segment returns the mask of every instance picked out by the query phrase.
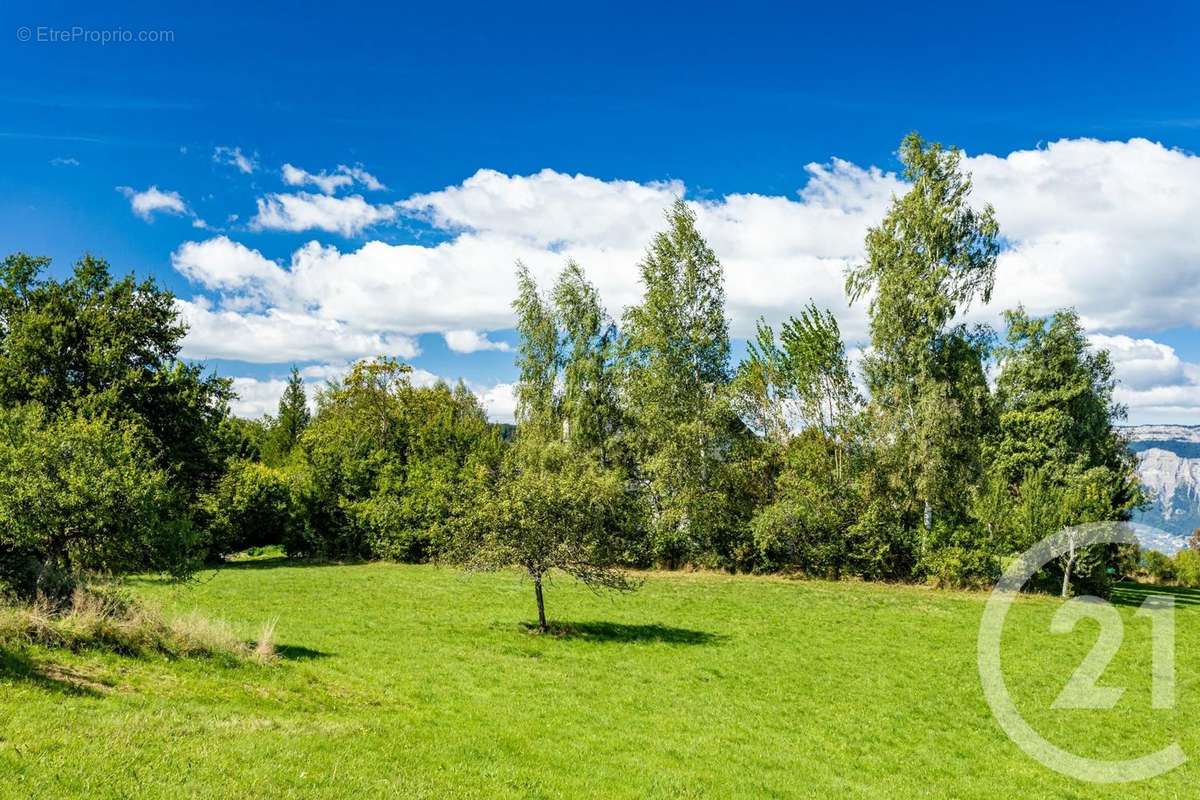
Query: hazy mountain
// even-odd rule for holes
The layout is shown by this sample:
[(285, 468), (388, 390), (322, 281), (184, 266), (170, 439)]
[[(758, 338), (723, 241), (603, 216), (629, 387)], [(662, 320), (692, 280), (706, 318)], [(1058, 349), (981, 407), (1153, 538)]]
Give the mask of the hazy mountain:
[(1195, 528), (1200, 527), (1200, 426), (1144, 425), (1124, 428), (1130, 439), (1130, 447), (1139, 457), (1138, 473), (1143, 483), (1153, 491), (1153, 503), (1134, 517), (1135, 521), (1161, 529), (1172, 536), (1144, 537), (1143, 545), (1170, 553), (1180, 548)]

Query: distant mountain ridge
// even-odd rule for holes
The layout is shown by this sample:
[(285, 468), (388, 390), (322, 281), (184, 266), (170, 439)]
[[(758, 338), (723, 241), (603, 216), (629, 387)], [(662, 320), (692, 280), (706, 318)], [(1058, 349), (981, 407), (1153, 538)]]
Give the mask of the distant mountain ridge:
[(1130, 443), (1130, 448), (1138, 456), (1138, 476), (1154, 495), (1151, 505), (1136, 514), (1134, 521), (1162, 529), (1172, 535), (1158, 537), (1153, 541), (1144, 541), (1143, 545), (1171, 553), (1181, 548), (1194, 529), (1200, 527), (1200, 426), (1168, 425), (1141, 425), (1122, 428)]

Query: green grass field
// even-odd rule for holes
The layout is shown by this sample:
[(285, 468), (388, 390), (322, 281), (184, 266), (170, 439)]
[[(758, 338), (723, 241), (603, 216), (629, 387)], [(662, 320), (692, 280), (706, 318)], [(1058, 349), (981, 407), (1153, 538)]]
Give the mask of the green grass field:
[[(548, 611), (572, 632), (539, 637), (524, 626), (534, 612), (530, 585), (515, 574), (468, 576), (447, 569), (401, 565), (308, 566), (268, 560), (229, 566), (184, 587), (142, 580), (135, 591), (166, 606), (230, 620), (251, 639), (263, 620), (277, 616), (282, 659), (268, 666), (40, 651), (4, 654), (0, 667), (0, 794), (5, 797), (631, 797), (1193, 797), (1200, 761), (1144, 783), (1096, 787), (1053, 774), (1020, 752), (991, 720), (975, 668), (975, 638), (985, 596), (914, 588), (693, 574), (652, 574), (637, 594), (612, 597), (558, 578), (547, 590)], [(1047, 630), (1057, 600), (1025, 598), (1011, 612), (1003, 650), (1009, 683), (1025, 715), (1049, 739), (1085, 755), (1127, 759), (1177, 739), (1189, 756), (1200, 757), (1197, 699), (1200, 606), (1181, 594), (1177, 622), (1179, 703), (1173, 711), (1151, 711), (1149, 621), (1134, 618), (1138, 589), (1123, 591), (1126, 640), (1101, 683), (1129, 687), (1113, 712), (1054, 712), (1048, 706), (1096, 638), (1094, 622), (1057, 636)]]

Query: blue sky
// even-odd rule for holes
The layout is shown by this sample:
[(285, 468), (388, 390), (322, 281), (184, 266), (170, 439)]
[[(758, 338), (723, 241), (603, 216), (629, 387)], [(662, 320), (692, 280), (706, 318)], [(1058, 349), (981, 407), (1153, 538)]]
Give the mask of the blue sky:
[[(1000, 300), (1020, 299), (1036, 311), (1075, 304), (1102, 345), (1114, 350), (1133, 421), (1200, 422), (1200, 338), (1191, 293), (1200, 275), (1196, 151), (1200, 142), (1196, 13), (1184, 4), (1159, 6), (1152, 15), (1121, 6), (1039, 4), (929, 9), (900, 5), (563, 4), (395, 5), (373, 11), (326, 4), (206, 5), (187, 12), (165, 11), (160, 4), (9, 4), (0, 16), (0, 246), (53, 256), (60, 271), (86, 250), (105, 256), (118, 271), (154, 275), (182, 298), (201, 329), (186, 350), (241, 381), (247, 414), (268, 408), (290, 361), (298, 361), (315, 383), (357, 355), (386, 348), (430, 375), (467, 379), (504, 418), (512, 354), (496, 348), (513, 341), (504, 313), (513, 257), (524, 257), (546, 281), (567, 254), (591, 269), (614, 314), (635, 295), (632, 265), (673, 192), (694, 201), (728, 270), (735, 336), (761, 315), (777, 319), (811, 296), (835, 308), (852, 338), (862, 315), (838, 302), (837, 277), (893, 189), (896, 142), (909, 130), (959, 145), (972, 157), (980, 199), (993, 201), (1015, 249), (1001, 265)], [(170, 31), (165, 43), (79, 41), (113, 31)]]

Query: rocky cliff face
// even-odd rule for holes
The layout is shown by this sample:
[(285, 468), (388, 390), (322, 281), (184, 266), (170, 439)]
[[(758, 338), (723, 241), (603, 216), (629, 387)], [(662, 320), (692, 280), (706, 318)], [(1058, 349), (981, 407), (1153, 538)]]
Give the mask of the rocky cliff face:
[(1176, 551), (1200, 524), (1200, 427), (1159, 425), (1134, 426), (1124, 429), (1130, 439), (1130, 447), (1139, 457), (1138, 473), (1143, 483), (1153, 492), (1154, 498), (1150, 506), (1136, 515), (1135, 521), (1159, 528), (1169, 533), (1171, 537), (1161, 537), (1164, 541), (1143, 543), (1168, 552)]

